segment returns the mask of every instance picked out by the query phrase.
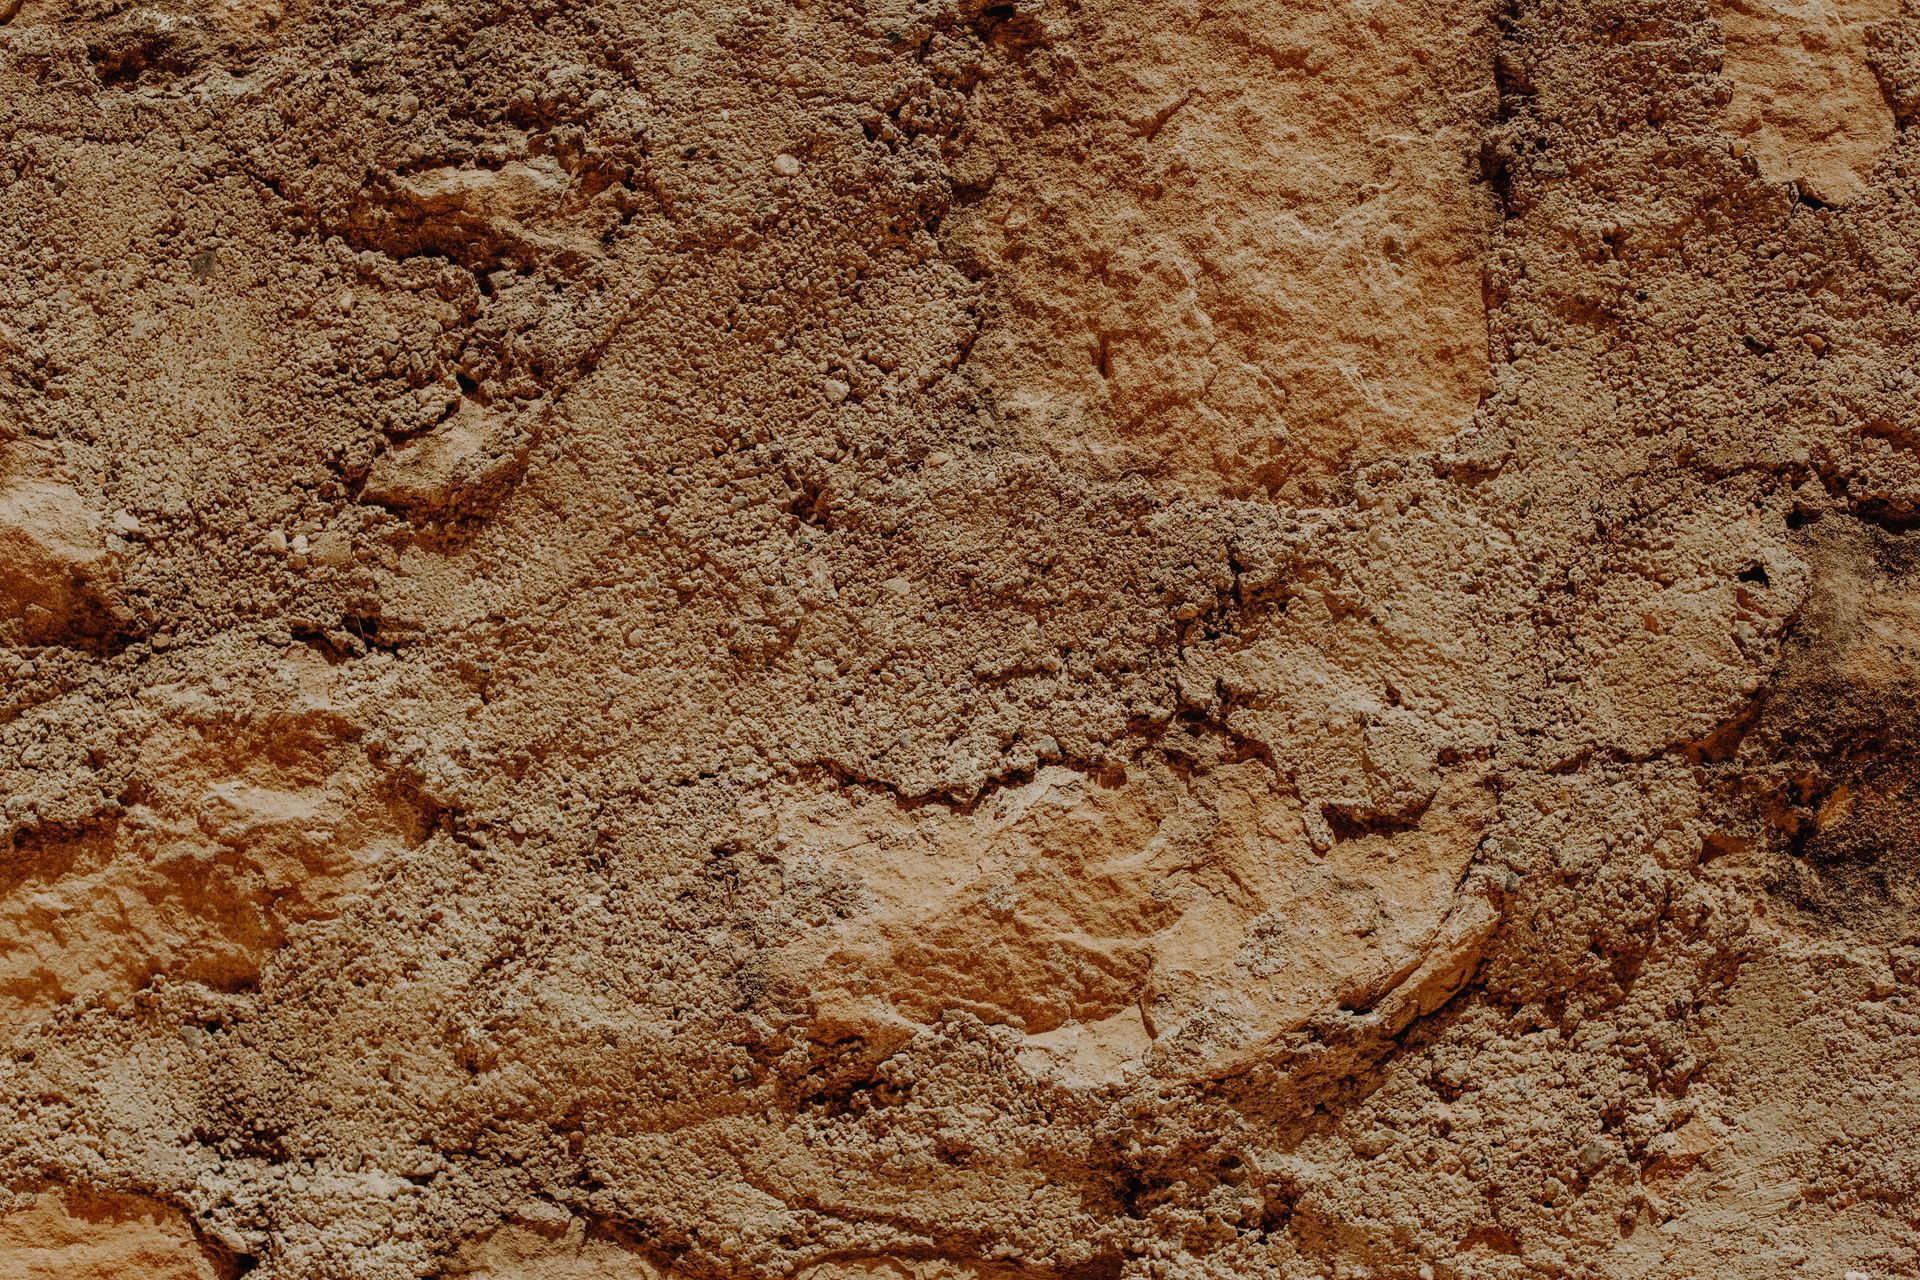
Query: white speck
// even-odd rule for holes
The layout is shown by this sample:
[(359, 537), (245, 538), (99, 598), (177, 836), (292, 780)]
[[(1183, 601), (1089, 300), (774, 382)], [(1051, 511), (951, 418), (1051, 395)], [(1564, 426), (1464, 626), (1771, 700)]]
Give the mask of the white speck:
[(802, 169), (802, 164), (798, 158), (788, 153), (781, 153), (774, 158), (772, 165), (775, 172), (781, 176), (792, 177), (799, 175)]

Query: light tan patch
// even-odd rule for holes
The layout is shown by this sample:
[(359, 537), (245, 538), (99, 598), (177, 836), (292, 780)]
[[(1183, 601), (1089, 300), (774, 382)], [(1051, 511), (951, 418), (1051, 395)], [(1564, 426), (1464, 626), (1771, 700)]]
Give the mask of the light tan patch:
[(0, 623), (20, 627), (25, 637), (42, 642), (56, 636), (98, 601), (112, 562), (103, 536), (101, 516), (76, 489), (56, 475), (49, 458), (23, 440), (0, 445)]
[[(143, 742), (135, 800), (115, 822), (74, 836), (26, 838), (0, 858), (0, 1041), (10, 1037), (60, 1004), (74, 1000), (116, 1002), (162, 975), (232, 989), (254, 981), (261, 962), (295, 924), (332, 915), (340, 898), (360, 887), (371, 868), (422, 838), (419, 813), (385, 789), (357, 741), (360, 729), (334, 698), (332, 669), (309, 649), (293, 648), (256, 681), (221, 691), (195, 685), (164, 686), (148, 694), (165, 716)], [(235, 727), (229, 710), (239, 698), (254, 708), (244, 731)]]
[(370, 467), (363, 492), (366, 499), (406, 510), (431, 511), (450, 505), (464, 490), (480, 488), (498, 480), (512, 465), (511, 434), (494, 413), (464, 398), (458, 409), (444, 424), (379, 456)]
[(1142, 763), (1121, 782), (1054, 767), (970, 814), (928, 807), (902, 812), (889, 800), (825, 796), (784, 816), (780, 835), (792, 877), (830, 883), (847, 907), (843, 919), (815, 930), (786, 951), (783, 968), (815, 995), (819, 1035), (896, 1041), (954, 1009), (1027, 1033), (1027, 1069), (1072, 1084), (1108, 1083), (1145, 1069), (1178, 1076), (1211, 1074), (1243, 1065), (1319, 1012), (1372, 1005), (1418, 971), (1436, 949), (1478, 945), (1444, 929), (1477, 839), (1485, 798), (1467, 782), (1445, 784), (1420, 829), (1344, 840), (1323, 856), (1309, 843), (1295, 798), (1276, 789), (1267, 765), (1250, 759), (1184, 778), (1166, 763)]
[(839, 1259), (818, 1264), (800, 1273), (801, 1280), (1016, 1280), (1022, 1274), (1016, 1269), (942, 1258), (907, 1259), (870, 1257)]
[(507, 1225), (463, 1249), (447, 1275), (475, 1280), (658, 1280), (667, 1274), (636, 1253), (611, 1240), (588, 1237), (583, 1220), (574, 1219), (568, 1224)]
[(1495, 215), (1491, 195), (1472, 181), (1478, 119), (1495, 106), (1481, 4), (1360, 5), (1322, 0), (1243, 0), (1215, 13), (1167, 0), (1104, 16), (1091, 7), (1078, 19), (1075, 76), (1099, 90), (1086, 115), (1050, 116), (1031, 102), (1017, 48), (977, 92), (975, 151), (962, 161), (962, 179), (988, 186), (986, 196), (953, 217), (954, 236), (990, 273), (993, 316), (969, 362), (1036, 445), (1096, 467), (1137, 467), (1230, 493), (1278, 490), (1354, 461), (1431, 446), (1467, 423), (1485, 377), (1486, 343), (1479, 261)]
[(218, 1273), (178, 1214), (157, 1204), (132, 1197), (80, 1195), (65, 1199), (52, 1193), (42, 1193), (25, 1209), (0, 1215), (0, 1280), (214, 1280)]
[(1899, 0), (1719, 0), (1714, 11), (1726, 38), (1725, 73), (1735, 82), (1735, 95), (1728, 109), (1728, 126), (1752, 151), (1768, 177), (1796, 182), (1811, 194), (1830, 204), (1859, 193), (1877, 157), (1894, 142), (1895, 119), (1867, 62), (1866, 27), (1899, 16)]

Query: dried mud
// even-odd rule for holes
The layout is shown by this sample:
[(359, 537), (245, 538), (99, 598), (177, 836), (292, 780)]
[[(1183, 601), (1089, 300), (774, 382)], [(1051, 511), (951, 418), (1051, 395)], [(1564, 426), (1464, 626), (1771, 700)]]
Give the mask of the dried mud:
[(0, 1277), (964, 1280), (1920, 1275), (1920, 314), (1920, 10), (1909, 0), (864, 0), (750, 0), (744, 4), (0, 0)]

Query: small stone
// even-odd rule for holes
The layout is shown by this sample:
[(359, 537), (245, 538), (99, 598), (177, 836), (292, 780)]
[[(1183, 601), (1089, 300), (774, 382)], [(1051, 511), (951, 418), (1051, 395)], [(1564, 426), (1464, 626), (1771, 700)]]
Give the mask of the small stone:
[(311, 550), (314, 563), (324, 566), (337, 568), (349, 566), (353, 560), (351, 539), (343, 532), (331, 530), (318, 534), (313, 540)]
[(268, 550), (276, 554), (285, 554), (289, 548), (288, 540), (282, 530), (274, 529), (265, 534), (262, 540), (262, 545)]
[[(571, 1220), (571, 1214), (564, 1208), (549, 1201), (534, 1199), (521, 1203), (508, 1215), (517, 1223), (549, 1237), (556, 1237), (563, 1233)], [(569, 1151), (577, 1155), (584, 1146), (584, 1135), (575, 1130), (568, 1135)]]
[(777, 174), (784, 177), (796, 177), (802, 172), (802, 163), (798, 158), (788, 153), (781, 153), (775, 157), (772, 163), (772, 167)]
[(845, 381), (830, 377), (824, 380), (823, 389), (828, 401), (837, 404), (842, 402), (849, 396), (851, 388)]
[(7, 458), (0, 454), (0, 617), (24, 622), (30, 633), (44, 637), (59, 631), (64, 624), (83, 615), (90, 590), (84, 585), (105, 569), (110, 553), (99, 531), (99, 518), (75, 489), (52, 480), (6, 474)]
[(142, 528), (140, 520), (135, 516), (121, 508), (112, 513), (111, 522), (115, 531), (123, 535), (139, 534)]
[(1802, 342), (1817, 355), (1823, 353), (1827, 346), (1826, 340), (1818, 334), (1808, 334), (1803, 336)]

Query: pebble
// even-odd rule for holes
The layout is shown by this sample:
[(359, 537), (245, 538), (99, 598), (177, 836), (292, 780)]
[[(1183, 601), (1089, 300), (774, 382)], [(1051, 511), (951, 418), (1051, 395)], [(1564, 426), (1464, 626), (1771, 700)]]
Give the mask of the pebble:
[(835, 378), (826, 378), (823, 384), (824, 393), (829, 401), (836, 404), (844, 401), (850, 393), (851, 388), (847, 383)]
[(330, 567), (345, 567), (353, 562), (351, 538), (342, 531), (331, 530), (317, 534), (312, 543), (312, 557), (315, 563)]
[(788, 153), (781, 153), (774, 158), (772, 165), (775, 172), (781, 176), (788, 177), (798, 176), (802, 170), (801, 161), (796, 157)]

